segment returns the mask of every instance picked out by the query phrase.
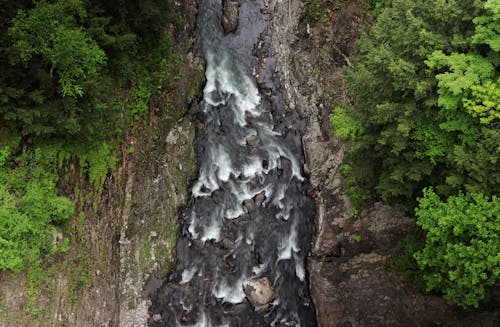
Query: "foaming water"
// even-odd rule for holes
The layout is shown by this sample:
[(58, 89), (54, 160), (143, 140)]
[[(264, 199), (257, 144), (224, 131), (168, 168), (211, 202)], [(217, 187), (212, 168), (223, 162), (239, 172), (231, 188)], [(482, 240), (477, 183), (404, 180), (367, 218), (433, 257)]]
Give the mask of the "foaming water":
[[(199, 175), (192, 187), (192, 196), (188, 208), (181, 213), (182, 231), (177, 244), (177, 268), (153, 298), (152, 312), (161, 314), (162, 319), (151, 323), (156, 326), (315, 326), (314, 311), (309, 297), (304, 266), (310, 240), (313, 205), (304, 193), (304, 178), (301, 172), (302, 157), (300, 136), (295, 127), (296, 116), (279, 99), (278, 89), (264, 94), (259, 91), (252, 73), (257, 59), (253, 55), (253, 45), (265, 27), (266, 17), (262, 14), (263, 4), (259, 1), (241, 0), (240, 23), (236, 34), (224, 36), (220, 26), (220, 1), (201, 0), (198, 27), (198, 45), (206, 60), (206, 83), (199, 109), (204, 120), (195, 145), (198, 157)], [(242, 289), (244, 281), (267, 276), (275, 291), (274, 299), (267, 308), (255, 311)]]

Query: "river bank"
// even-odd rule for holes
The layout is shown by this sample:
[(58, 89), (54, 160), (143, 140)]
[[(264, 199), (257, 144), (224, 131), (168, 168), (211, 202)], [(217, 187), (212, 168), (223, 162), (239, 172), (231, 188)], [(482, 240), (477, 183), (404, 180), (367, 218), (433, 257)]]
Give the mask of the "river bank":
[(461, 311), (449, 305), (441, 297), (418, 294), (400, 273), (390, 268), (390, 262), (397, 253), (399, 245), (407, 234), (415, 226), (414, 218), (402, 208), (389, 207), (381, 203), (374, 203), (358, 213), (343, 190), (342, 171), (343, 154), (348, 146), (332, 136), (329, 120), (332, 109), (342, 101), (349, 101), (343, 74), (343, 68), (350, 64), (349, 57), (355, 50), (355, 44), (363, 27), (371, 20), (363, 2), (355, 1), (337, 1), (324, 21), (310, 19), (312, 6), (305, 1), (293, 0), (284, 2), (269, 0), (267, 4), (272, 17), (271, 31), (272, 39), (271, 46), (277, 61), (277, 73), (285, 90), (285, 95), (290, 107), (298, 112), (307, 123), (302, 137), (306, 160), (305, 170), (309, 173), (310, 192), (316, 203), (316, 228), (311, 255), (308, 259), (309, 280), (319, 326), (486, 326), (491, 325), (494, 318), (486, 312), (473, 314)]

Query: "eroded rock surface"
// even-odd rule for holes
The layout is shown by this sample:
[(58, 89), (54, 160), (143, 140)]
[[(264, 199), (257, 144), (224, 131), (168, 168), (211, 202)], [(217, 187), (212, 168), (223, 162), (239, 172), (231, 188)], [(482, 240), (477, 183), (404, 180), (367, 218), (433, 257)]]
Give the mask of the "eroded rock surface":
[(245, 294), (252, 304), (257, 311), (264, 310), (268, 307), (270, 302), (274, 299), (275, 294), (274, 290), (270, 281), (266, 276), (261, 278), (248, 280), (243, 282), (243, 289)]
[[(414, 221), (400, 208), (393, 208), (376, 203), (357, 216), (342, 186), (341, 166), (347, 145), (331, 136), (329, 117), (336, 100), (347, 98), (341, 66), (350, 64), (348, 58), (360, 33), (360, 26), (369, 18), (357, 1), (345, 1), (336, 10), (335, 18), (327, 24), (315, 24), (304, 18), (304, 0), (266, 0), (272, 18), (271, 45), (277, 64), (277, 71), (290, 109), (296, 110), (308, 123), (303, 132), (303, 144), (306, 157), (305, 171), (310, 174), (310, 191), (317, 204), (316, 221), (317, 226), (312, 252), (308, 264), (310, 285), (319, 327), (377, 326), (488, 326), (492, 324), (492, 320), (468, 318), (455, 314), (454, 308), (446, 304), (442, 298), (423, 295), (413, 290), (406, 279), (398, 273), (387, 269), (389, 259), (393, 257), (401, 241), (414, 225)], [(256, 69), (256, 75), (261, 76), (261, 70)]]
[[(72, 243), (69, 254), (76, 253), (69, 261), (61, 263), (61, 267), (39, 294), (30, 290), (27, 274), (14, 275), (0, 274), (0, 327), (41, 326), (110, 327), (147, 326), (149, 300), (144, 288), (151, 275), (164, 276), (174, 261), (173, 252), (177, 230), (177, 207), (183, 204), (187, 196), (187, 188), (194, 170), (194, 152), (192, 144), (194, 137), (194, 124), (184, 117), (190, 103), (201, 90), (203, 83), (203, 68), (189, 52), (196, 20), (196, 0), (171, 1), (173, 8), (181, 16), (179, 24), (169, 26), (165, 32), (170, 34), (173, 49), (179, 55), (179, 59), (163, 89), (165, 93), (155, 100), (149, 113), (143, 120), (141, 126), (135, 126), (126, 136), (121, 149), (122, 156), (116, 171), (106, 179), (102, 192), (97, 194), (84, 176), (71, 176), (71, 186), (80, 191), (86, 201), (80, 211), (86, 212), (81, 222), (72, 222), (71, 228), (81, 228), (80, 233), (85, 236), (84, 246)], [(86, 283), (76, 284), (83, 279)], [(153, 320), (162, 318), (153, 316)]]
[(239, 15), (239, 4), (238, 0), (222, 0), (222, 6), (223, 10), (221, 19), (221, 23), (226, 34), (233, 32), (237, 29), (238, 25)]

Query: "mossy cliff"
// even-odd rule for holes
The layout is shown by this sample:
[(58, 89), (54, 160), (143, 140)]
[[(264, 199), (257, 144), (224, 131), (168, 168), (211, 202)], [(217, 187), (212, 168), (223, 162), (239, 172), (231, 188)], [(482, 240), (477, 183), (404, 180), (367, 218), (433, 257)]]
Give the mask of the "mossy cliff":
[(188, 114), (189, 107), (201, 92), (204, 79), (202, 64), (191, 54), (196, 18), (196, 1), (170, 2), (178, 17), (177, 22), (166, 27), (173, 53), (163, 84), (158, 95), (151, 98), (148, 112), (133, 126), (126, 131), (119, 147), (117, 168), (108, 174), (102, 185), (92, 184), (77, 162), (70, 162), (60, 170), (60, 193), (70, 198), (76, 205), (76, 212), (71, 221), (68, 232), (69, 250), (43, 265), (41, 270), (14, 274), (5, 273), (0, 276), (0, 325), (5, 327), (24, 326), (145, 326), (148, 318), (148, 296), (144, 289), (148, 280), (164, 277), (175, 262), (174, 249), (178, 227), (177, 220), (179, 207), (185, 204), (188, 194), (188, 187), (196, 169), (193, 146), (195, 127)]

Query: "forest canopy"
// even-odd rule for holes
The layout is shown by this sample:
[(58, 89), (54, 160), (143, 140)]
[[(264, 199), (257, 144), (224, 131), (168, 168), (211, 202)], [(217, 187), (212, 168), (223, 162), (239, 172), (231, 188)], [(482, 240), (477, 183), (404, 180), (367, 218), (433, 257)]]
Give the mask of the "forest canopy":
[[(500, 266), (498, 230), (500, 212), (498, 195), (500, 178), (500, 66), (500, 0), (458, 0), (452, 1), (400, 0), (389, 0), (379, 3), (372, 25), (359, 40), (357, 53), (346, 75), (354, 105), (346, 104), (334, 110), (331, 120), (335, 136), (350, 140), (350, 148), (346, 156), (348, 192), (354, 197), (367, 199), (368, 191), (372, 197), (389, 202), (405, 202), (411, 207), (416, 206), (417, 223), (425, 232), (425, 250), (414, 255), (425, 281), (425, 289), (443, 293), (445, 297), (463, 306), (476, 306), (485, 295), (484, 287), (493, 285), (500, 277)], [(470, 216), (452, 216), (461, 223), (444, 225), (437, 219), (446, 219), (440, 213), (452, 211), (457, 213), (461, 210), (475, 213)], [(477, 251), (476, 244), (485, 244), (481, 254), (484, 261), (470, 264), (464, 271), (463, 263)], [(460, 229), (460, 224), (482, 226), (488, 230)]]
[[(129, 128), (147, 112), (150, 97), (160, 89), (168, 65), (172, 57), (165, 27), (176, 20), (167, 1), (153, 0), (138, 1), (50, 0), (22, 1), (1, 1), (0, 14), (0, 161), (0, 272), (7, 270), (17, 272), (26, 268), (39, 269), (44, 259), (68, 249), (67, 237), (69, 224), (76, 211), (74, 202), (60, 192), (59, 176), (66, 166), (79, 171), (94, 188), (97, 195), (109, 172), (115, 168), (118, 161), (117, 151), (125, 128)], [(60, 231), (64, 231), (63, 240), (55, 241)]]
[(4, 2), (0, 13), (2, 22), (0, 67), (3, 73), (0, 79), (0, 125), (17, 131), (24, 136), (42, 135), (52, 137), (67, 137), (94, 138), (106, 131), (114, 131), (120, 127), (119, 104), (110, 100), (109, 94), (116, 93), (116, 87), (132, 83), (142, 77), (141, 69), (146, 65), (159, 65), (167, 57), (168, 49), (163, 29), (172, 16), (165, 1), (128, 1), (124, 4), (120, 1), (65, 0), (43, 1)]

